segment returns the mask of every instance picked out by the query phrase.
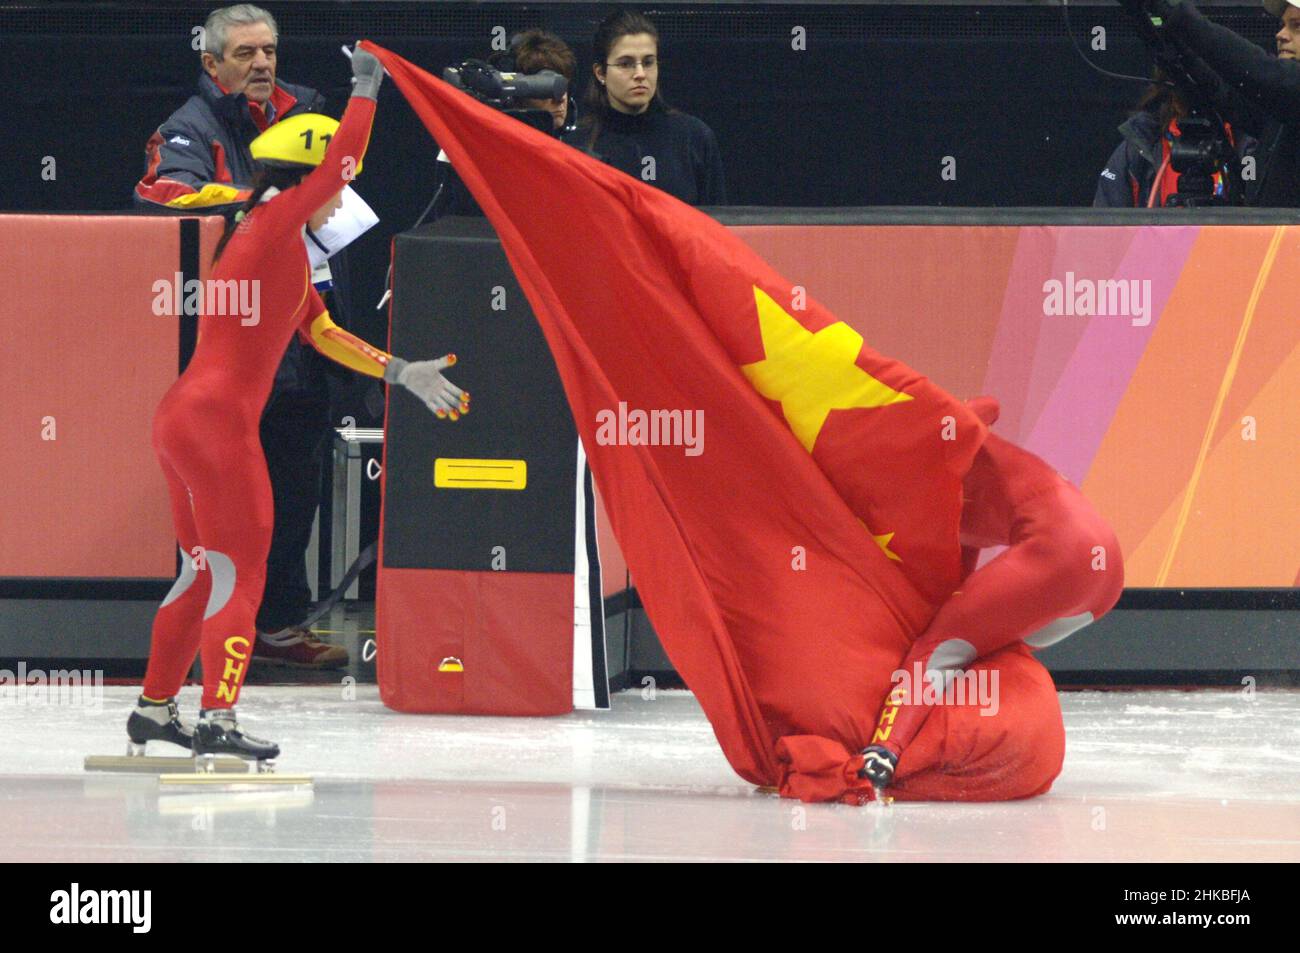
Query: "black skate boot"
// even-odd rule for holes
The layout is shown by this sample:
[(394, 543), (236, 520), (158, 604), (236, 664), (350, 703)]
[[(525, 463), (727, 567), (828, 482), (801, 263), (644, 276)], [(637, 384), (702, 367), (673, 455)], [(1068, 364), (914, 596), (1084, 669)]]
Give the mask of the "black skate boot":
[(889, 786), (892, 782), (899, 756), (881, 745), (872, 745), (862, 750), (864, 764), (858, 773), (859, 777), (869, 780), (877, 790), (881, 790)]
[(197, 761), (196, 768), (200, 771), (211, 771), (214, 756), (225, 755), (256, 761), (258, 772), (272, 772), (281, 749), (275, 743), (256, 738), (243, 732), (238, 725), (234, 709), (209, 709), (200, 712), (200, 719), (194, 730), (193, 749)]
[(144, 756), (146, 752), (146, 743), (150, 741), (165, 741), (179, 746), (187, 750), (192, 750), (193, 729), (181, 722), (174, 696), (155, 702), (140, 696), (137, 706), (128, 719), (127, 730), (129, 739), (127, 756)]

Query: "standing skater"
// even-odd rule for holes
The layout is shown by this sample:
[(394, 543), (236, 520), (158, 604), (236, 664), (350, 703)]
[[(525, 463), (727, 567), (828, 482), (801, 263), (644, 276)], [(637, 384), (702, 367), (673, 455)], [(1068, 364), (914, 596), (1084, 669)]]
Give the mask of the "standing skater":
[[(252, 155), (263, 164), (255, 189), (218, 244), (211, 281), (252, 283), (261, 312), (252, 316), (202, 315), (193, 360), (162, 400), (154, 419), (154, 445), (168, 484), (173, 519), (183, 556), (181, 574), (155, 617), (149, 663), (141, 696), (128, 721), (129, 754), (142, 754), (147, 741), (167, 741), (193, 750), (195, 755), (230, 755), (264, 762), (279, 756), (278, 745), (242, 733), (234, 710), (256, 638), (255, 618), (262, 595), (273, 522), (272, 492), (259, 439), (259, 419), (284, 349), (295, 331), (330, 358), (353, 369), (409, 388), (441, 419), (467, 413), (469, 396), (440, 375), (456, 357), (409, 363), (364, 343), (336, 326), (312, 286), (301, 229), (310, 222), (319, 227), (339, 205), (341, 192), (362, 165), (384, 70), (374, 56), (358, 48), (351, 61), (356, 84), (341, 123), (319, 114), (305, 114), (276, 123), (252, 143)], [(192, 731), (181, 722), (174, 699), (197, 653), (201, 652), (204, 682), (199, 725)]]
[[(146, 171), (134, 192), (135, 203), (154, 212), (218, 213), (231, 218), (251, 193), (259, 167), (250, 150), (252, 141), (277, 123), (306, 112), (325, 113), (325, 99), (317, 90), (282, 78), (281, 31), (272, 13), (247, 2), (214, 9), (203, 24), (200, 58), (202, 69), (194, 94), (159, 126), (146, 144)], [(252, 665), (330, 668), (348, 665), (349, 657), (343, 646), (328, 644), (300, 623), (309, 615), (312, 598), (305, 559), (318, 503), (327, 445), (335, 434), (331, 422), (331, 398), (336, 386), (352, 387), (351, 375), (339, 375), (294, 335), (289, 341), (261, 418), (261, 443), (272, 487), (274, 523)], [(347, 250), (340, 250), (328, 260), (329, 280), (316, 273), (317, 290), (332, 283), (331, 292), (320, 291), (338, 324), (352, 328), (348, 307), (350, 279)]]
[[(1105, 614), (1117, 603), (1123, 587), (1122, 555), (1114, 533), (1079, 490), (1038, 457), (989, 432), (964, 481), (961, 540), (967, 574), (960, 587), (939, 610), (904, 659), (885, 702), (859, 774), (879, 789), (891, 784), (898, 762), (932, 710), (920, 697), (928, 681), (933, 695), (942, 698), (947, 684), (963, 667), (1019, 640), (1035, 650), (1056, 643)], [(996, 402), (986, 397), (969, 402), (973, 410), (991, 427), (999, 414)], [(983, 567), (974, 568), (980, 548), (1002, 545), (1009, 548)]]

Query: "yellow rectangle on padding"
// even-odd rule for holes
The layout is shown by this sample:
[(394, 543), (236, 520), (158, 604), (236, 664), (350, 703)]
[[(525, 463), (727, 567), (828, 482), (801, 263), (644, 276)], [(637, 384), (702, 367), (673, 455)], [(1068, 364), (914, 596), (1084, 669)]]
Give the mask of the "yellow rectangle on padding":
[(521, 490), (526, 487), (527, 467), (525, 460), (509, 460), (446, 458), (436, 458), (434, 472), (435, 486), (440, 488)]

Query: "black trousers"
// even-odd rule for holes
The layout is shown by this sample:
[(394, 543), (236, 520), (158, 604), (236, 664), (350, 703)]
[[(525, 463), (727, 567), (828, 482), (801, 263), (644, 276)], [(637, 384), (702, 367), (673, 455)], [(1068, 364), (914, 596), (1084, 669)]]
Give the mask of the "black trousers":
[[(383, 395), (373, 381), (337, 366), (295, 338), (288, 345), (261, 419), (260, 434), (273, 492), (274, 528), (268, 559), (266, 585), (256, 621), (258, 630), (272, 632), (301, 622), (309, 613), (312, 603), (305, 561), (312, 525), (321, 496), (325, 458), (332, 435), (331, 418), (332, 401), (349, 408), (356, 400), (345, 399), (348, 388), (362, 386), (372, 392), (365, 404), (378, 400), (376, 415), (383, 415)], [(329, 259), (335, 286), (325, 297), (337, 323), (349, 328), (349, 272), (346, 252)], [(346, 411), (361, 420), (361, 412), (352, 408)]]
[(258, 630), (271, 632), (299, 623), (308, 615), (312, 601), (306, 573), (305, 557), (315, 515), (321, 496), (324, 456), (330, 432), (329, 399), (323, 388), (307, 392), (274, 390), (261, 419), (261, 439), (272, 487), (274, 504), (274, 528), (267, 564), (266, 583), (256, 622)]

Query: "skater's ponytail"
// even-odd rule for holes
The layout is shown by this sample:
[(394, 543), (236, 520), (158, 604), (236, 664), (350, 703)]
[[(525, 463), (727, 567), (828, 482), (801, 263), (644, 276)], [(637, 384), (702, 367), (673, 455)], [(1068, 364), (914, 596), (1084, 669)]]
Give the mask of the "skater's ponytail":
[(297, 185), (309, 169), (290, 169), (264, 165), (258, 172), (254, 180), (254, 188), (248, 199), (228, 221), (214, 252), (212, 263), (214, 267), (232, 236), (244, 217), (257, 207), (268, 190), (273, 187), (282, 191)]

